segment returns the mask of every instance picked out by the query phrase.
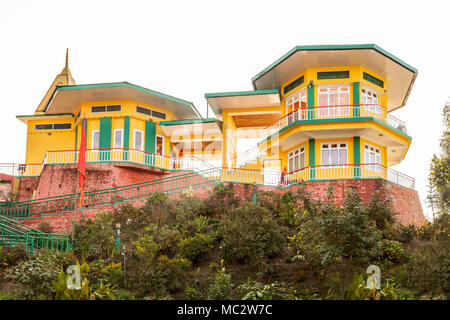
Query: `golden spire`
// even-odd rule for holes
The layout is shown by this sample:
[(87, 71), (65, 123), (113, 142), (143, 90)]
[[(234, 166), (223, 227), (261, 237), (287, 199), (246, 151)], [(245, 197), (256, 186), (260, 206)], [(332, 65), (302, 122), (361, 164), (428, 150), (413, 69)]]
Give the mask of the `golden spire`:
[(65, 66), (61, 73), (62, 74), (68, 74), (69, 69), (68, 66), (68, 48), (66, 48), (66, 55)]

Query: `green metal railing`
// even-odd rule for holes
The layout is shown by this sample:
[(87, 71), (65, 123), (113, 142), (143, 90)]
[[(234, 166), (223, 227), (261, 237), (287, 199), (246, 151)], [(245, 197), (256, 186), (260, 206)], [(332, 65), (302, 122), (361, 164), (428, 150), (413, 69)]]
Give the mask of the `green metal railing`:
[(38, 249), (44, 248), (61, 250), (67, 252), (72, 250), (71, 241), (68, 234), (53, 234), (45, 233), (20, 223), (12, 219), (6, 217), (0, 216), (0, 247), (4, 250), (0, 250), (3, 255), (8, 254), (14, 246), (15, 246), (19, 243), (25, 243), (26, 249), (29, 253), (33, 253)]
[(155, 192), (180, 192), (188, 188), (212, 183), (221, 178), (217, 168), (200, 171), (182, 174), (150, 181), (112, 188), (85, 192), (82, 205), (80, 208), (80, 193), (71, 194), (26, 201), (5, 203), (0, 204), (0, 215), (16, 219), (26, 219), (36, 215), (60, 213), (70, 211), (106, 205), (113, 205), (122, 202), (144, 198)]

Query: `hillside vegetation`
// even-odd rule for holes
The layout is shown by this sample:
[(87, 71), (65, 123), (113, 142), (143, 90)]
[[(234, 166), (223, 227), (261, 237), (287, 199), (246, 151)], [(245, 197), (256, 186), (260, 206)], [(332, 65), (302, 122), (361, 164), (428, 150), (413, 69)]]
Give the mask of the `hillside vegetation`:
[[(380, 200), (376, 192), (369, 203), (364, 203), (353, 189), (348, 189), (342, 208), (336, 205), (331, 188), (325, 202), (314, 200), (301, 184), (296, 191), (281, 195), (271, 192), (258, 191), (257, 204), (242, 201), (227, 186), (219, 184), (205, 201), (186, 194), (179, 200), (171, 200), (163, 193), (152, 194), (141, 208), (125, 205), (114, 211), (101, 213), (95, 220), (82, 220), (74, 229), (74, 253), (62, 253), (43, 250), (32, 256), (28, 255), (22, 246), (17, 246), (10, 255), (1, 257), (0, 298), (5, 299), (446, 299), (449, 295), (449, 259), (448, 214), (442, 214), (432, 223), (420, 227), (395, 225), (395, 215), (388, 200)], [(81, 290), (69, 290), (66, 285), (67, 266), (79, 263), (81, 270)], [(381, 289), (366, 289), (366, 269), (373, 264), (381, 268)], [(121, 253), (115, 248), (115, 225), (121, 223)]]

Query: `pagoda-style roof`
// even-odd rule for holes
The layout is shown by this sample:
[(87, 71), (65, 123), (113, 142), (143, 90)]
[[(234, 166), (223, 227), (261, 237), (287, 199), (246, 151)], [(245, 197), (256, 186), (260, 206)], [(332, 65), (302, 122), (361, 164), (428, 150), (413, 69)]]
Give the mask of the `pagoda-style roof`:
[(388, 97), (388, 111), (392, 111), (405, 105), (406, 102), (418, 72), (417, 70), (408, 64), (374, 44), (362, 44), (358, 45), (322, 45), (300, 46), (295, 47), (262, 71), (252, 78), (252, 82), (254, 90), (261, 90), (277, 88), (280, 89), (281, 85), (304, 69), (318, 67), (349, 66), (360, 65), (386, 78), (387, 82), (386, 93)]
[(165, 94), (126, 82), (117, 82), (113, 83), (107, 83), (60, 86), (56, 88), (49, 102), (43, 111), (46, 115), (54, 114), (69, 113), (74, 114), (81, 103), (88, 101), (115, 100), (132, 100), (168, 110), (170, 111), (178, 118), (184, 119), (189, 118), (201, 118), (200, 114), (193, 103)]

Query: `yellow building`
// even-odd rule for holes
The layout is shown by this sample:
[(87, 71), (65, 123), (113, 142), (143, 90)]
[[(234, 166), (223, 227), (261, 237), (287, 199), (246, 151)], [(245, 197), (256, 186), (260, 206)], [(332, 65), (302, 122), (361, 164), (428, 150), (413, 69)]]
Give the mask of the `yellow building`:
[[(281, 180), (286, 185), (300, 180), (335, 179), (354, 179), (380, 177), (413, 188), (413, 179), (389, 169), (403, 160), (411, 143), (411, 138), (407, 133), (405, 123), (392, 116), (390, 112), (404, 106), (417, 74), (417, 70), (374, 44), (359, 45), (297, 46), (261, 72), (251, 80), (255, 91), (211, 93), (205, 95), (209, 104), (223, 124), (223, 163), (228, 167), (239, 167), (263, 172), (266, 182)], [(247, 152), (236, 154), (238, 140), (253, 137), (261, 139), (257, 146)]]
[[(70, 71), (66, 54), (66, 65), (54, 81), (33, 115), (22, 115), (16, 117), (27, 125), (26, 163), (13, 168), (17, 176), (38, 176), (45, 164), (76, 164), (80, 146), (82, 119), (85, 119), (86, 137), (86, 163), (126, 162), (167, 171), (220, 168), (217, 176), (224, 181), (287, 186), (303, 180), (383, 178), (410, 188), (414, 188), (414, 179), (388, 168), (403, 161), (411, 142), (405, 123), (390, 115), (392, 111), (404, 106), (417, 74), (417, 70), (374, 44), (361, 45), (297, 46), (252, 78), (253, 91), (210, 93), (205, 95), (208, 104), (215, 114), (215, 118), (203, 118), (191, 102), (125, 82), (76, 85)], [(238, 149), (239, 142), (247, 139), (257, 139), (257, 145), (244, 152)]]

